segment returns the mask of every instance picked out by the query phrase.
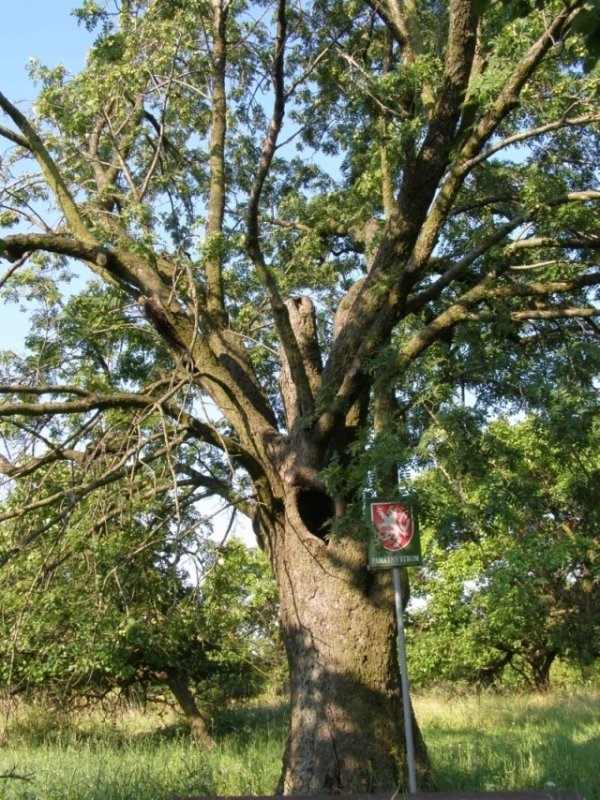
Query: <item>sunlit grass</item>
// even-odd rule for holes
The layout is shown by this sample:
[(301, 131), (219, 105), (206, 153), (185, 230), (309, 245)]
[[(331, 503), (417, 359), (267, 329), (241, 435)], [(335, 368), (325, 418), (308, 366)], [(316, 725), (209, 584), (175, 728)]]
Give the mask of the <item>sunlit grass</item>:
[(428, 746), (439, 790), (515, 790), (555, 788), (576, 789), (588, 800), (600, 800), (600, 692), (589, 691), (584, 693), (564, 694), (499, 696), (487, 694), (479, 695), (453, 696), (431, 693), (414, 697), (414, 706)]
[(207, 749), (192, 742), (185, 728), (169, 716), (160, 718), (153, 714), (123, 714), (104, 720), (95, 716), (87, 719), (51, 718), (45, 712), (24, 713), (9, 726), (4, 747), (0, 751), (0, 774), (9, 772), (14, 766), (16, 773), (33, 780), (7, 779), (0, 781), (0, 798), (6, 800), (157, 800), (170, 797), (191, 795), (272, 794), (279, 778), (286, 726), (284, 709), (281, 703), (270, 703), (222, 713), (214, 733), (215, 746)]
[[(15, 779), (0, 780), (1, 800), (163, 800), (175, 796), (206, 795), (272, 795), (278, 781), (286, 729), (285, 703), (275, 697), (243, 708), (224, 710), (213, 725), (214, 747), (208, 750), (191, 742), (186, 730), (173, 716), (140, 711), (98, 716), (60, 717), (37, 708), (23, 710), (10, 720), (0, 752), (0, 773), (8, 773), (14, 767), (17, 774), (32, 777), (32, 782)], [(577, 789), (586, 800), (600, 800), (600, 690), (568, 694), (502, 696), (441, 693), (417, 694), (412, 700), (427, 743), (439, 790), (501, 790), (559, 788)]]

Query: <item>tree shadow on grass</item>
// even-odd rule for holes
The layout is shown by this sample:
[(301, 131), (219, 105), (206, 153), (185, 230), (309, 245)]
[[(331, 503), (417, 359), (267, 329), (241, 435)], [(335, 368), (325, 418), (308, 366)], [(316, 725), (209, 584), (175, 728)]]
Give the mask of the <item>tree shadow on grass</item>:
[(276, 738), (284, 742), (288, 727), (289, 719), (289, 699), (283, 699), (272, 702), (227, 708), (220, 711), (215, 717), (210, 728), (212, 735), (216, 742), (234, 739), (241, 744), (245, 744), (251, 740), (253, 741)]

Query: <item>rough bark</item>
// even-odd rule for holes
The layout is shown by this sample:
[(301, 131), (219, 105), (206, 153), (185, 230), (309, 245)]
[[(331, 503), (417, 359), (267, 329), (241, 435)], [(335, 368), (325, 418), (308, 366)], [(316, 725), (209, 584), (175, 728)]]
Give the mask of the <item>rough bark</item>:
[[(322, 368), (321, 356), (318, 343), (314, 305), (308, 296), (289, 298), (285, 304), (288, 310), (289, 318), (298, 346), (312, 394), (316, 393), (319, 385)], [(301, 399), (294, 383), (291, 366), (284, 349), (282, 348), (280, 360), (281, 364), (280, 386), (285, 410), (287, 428), (291, 431), (299, 419), (311, 410), (302, 408)]]
[(521, 654), (524, 659), (529, 665), (532, 671), (535, 688), (541, 692), (549, 691), (550, 683), (549, 675), (551, 666), (559, 654), (559, 649), (547, 649), (536, 646), (528, 642)]
[[(331, 497), (319, 480), (319, 470), (328, 453), (313, 444), (310, 432), (299, 425), (303, 412), (286, 356), (282, 351), (281, 390), (290, 431), (278, 469), (279, 478), (272, 476), (269, 485), (278, 499), (261, 498), (258, 525), (279, 587), (282, 631), (290, 670), (291, 707), (290, 724), (278, 793), (303, 794), (391, 791), (407, 786), (402, 704), (396, 644), (396, 628), (391, 574), (367, 571), (366, 544), (355, 529), (341, 539), (331, 535), (333, 517), (343, 509), (347, 498)], [(286, 303), (305, 374), (311, 384), (316, 385), (321, 369), (313, 307), (308, 298), (297, 298)], [(421, 788), (432, 787), (426, 751), (417, 723), (413, 722)], [(342, 431), (337, 440), (326, 445), (343, 454), (347, 432)], [(350, 408), (347, 416), (356, 416), (356, 409)]]
[[(308, 530), (297, 507), (300, 490), (291, 491), (286, 503), (286, 522), (271, 557), (280, 588), (282, 630), (290, 666), (291, 722), (284, 757), (284, 768), (278, 789), (282, 794), (303, 794), (389, 791), (407, 786), (401, 693), (395, 643), (396, 633), (391, 578), (389, 573), (370, 573), (366, 566), (366, 545), (350, 536), (341, 540), (325, 541)], [(414, 724), (420, 788), (432, 787), (425, 748), (418, 726)]]
[(190, 727), (192, 737), (195, 741), (211, 747), (213, 742), (207, 728), (206, 722), (197, 706), (194, 696), (186, 680), (179, 670), (172, 668), (166, 672), (166, 681), (169, 688), (179, 705)]

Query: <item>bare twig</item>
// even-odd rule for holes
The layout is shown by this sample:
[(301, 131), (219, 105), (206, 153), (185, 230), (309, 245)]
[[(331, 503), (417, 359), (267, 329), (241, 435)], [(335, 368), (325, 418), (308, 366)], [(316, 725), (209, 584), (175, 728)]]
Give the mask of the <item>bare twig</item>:
[(10, 772), (0, 774), (0, 779), (12, 779), (25, 781), (30, 783), (34, 781), (33, 775), (31, 774), (22, 775), (16, 772), (17, 768), (15, 764), (9, 771)]

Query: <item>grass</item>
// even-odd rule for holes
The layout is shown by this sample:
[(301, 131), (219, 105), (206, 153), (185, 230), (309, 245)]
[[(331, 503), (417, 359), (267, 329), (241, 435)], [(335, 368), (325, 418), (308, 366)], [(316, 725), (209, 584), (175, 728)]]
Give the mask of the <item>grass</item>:
[[(0, 775), (14, 768), (18, 774), (32, 777), (32, 781), (13, 779), (0, 780), (0, 799), (5, 800), (153, 800), (189, 795), (256, 795), (273, 793), (278, 778), (286, 729), (285, 707), (281, 701), (273, 699), (222, 712), (214, 729), (215, 746), (209, 751), (192, 743), (183, 727), (172, 716), (127, 711), (107, 716), (61, 717), (38, 708), (22, 710), (11, 719), (0, 754)], [(429, 749), (439, 790), (532, 789), (569, 788), (578, 790), (586, 800), (600, 800), (600, 691), (583, 693), (519, 696), (419, 694), (414, 697), (415, 709)]]
[(585, 800), (600, 800), (600, 692), (588, 691), (568, 694), (522, 695), (497, 696), (492, 694), (457, 696), (431, 693), (414, 697), (414, 707), (427, 743), (439, 790), (541, 790), (548, 788), (576, 789)]
[(8, 773), (14, 767), (16, 772), (34, 780), (6, 779), (0, 781), (0, 799), (9, 800), (161, 800), (168, 797), (196, 795), (271, 794), (278, 780), (286, 730), (285, 710), (282, 703), (271, 702), (222, 713), (215, 734), (215, 746), (209, 750), (192, 742), (185, 728), (170, 716), (143, 715), (138, 712), (113, 716), (105, 720), (96, 716), (80, 719), (53, 717), (37, 709), (23, 713), (10, 725), (4, 747), (0, 749), (0, 774)]

